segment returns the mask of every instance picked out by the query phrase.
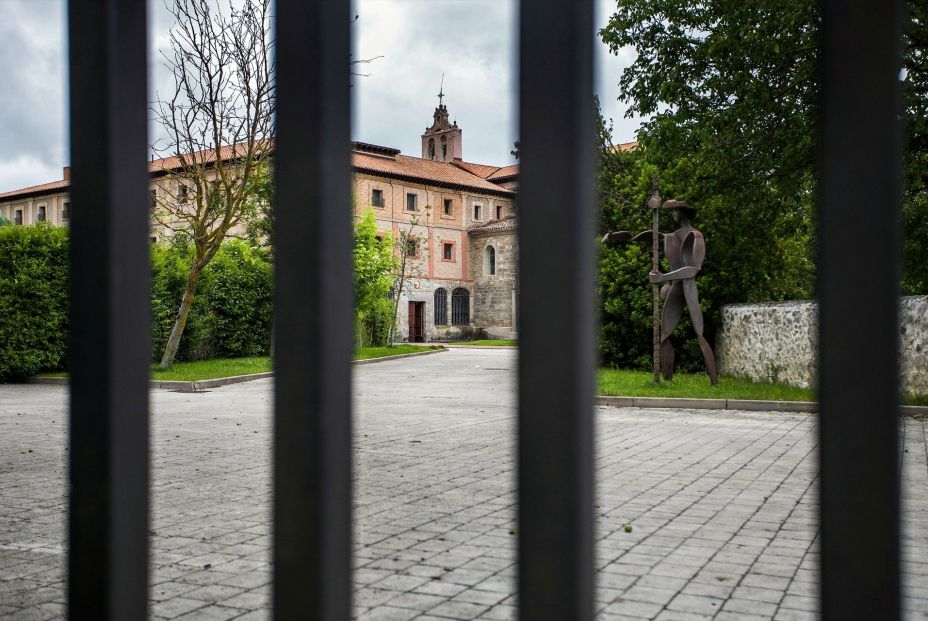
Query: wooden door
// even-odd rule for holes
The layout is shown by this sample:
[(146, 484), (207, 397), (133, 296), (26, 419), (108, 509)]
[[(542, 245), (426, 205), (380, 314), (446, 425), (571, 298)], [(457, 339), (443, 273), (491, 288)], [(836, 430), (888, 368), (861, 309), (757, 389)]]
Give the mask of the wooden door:
[(424, 342), (424, 302), (409, 302), (408, 312), (409, 330), (408, 342)]

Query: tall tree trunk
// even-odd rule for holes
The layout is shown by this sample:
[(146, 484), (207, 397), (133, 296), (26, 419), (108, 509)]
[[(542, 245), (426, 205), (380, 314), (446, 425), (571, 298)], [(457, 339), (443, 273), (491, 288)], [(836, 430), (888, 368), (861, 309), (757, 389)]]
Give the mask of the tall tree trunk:
[(194, 262), (189, 273), (184, 295), (174, 324), (170, 335), (167, 341), (162, 359), (159, 366), (163, 369), (167, 369), (172, 365), (178, 349), (183, 332), (185, 328), (191, 307), (194, 300), (197, 284), (203, 268), (198, 262)]

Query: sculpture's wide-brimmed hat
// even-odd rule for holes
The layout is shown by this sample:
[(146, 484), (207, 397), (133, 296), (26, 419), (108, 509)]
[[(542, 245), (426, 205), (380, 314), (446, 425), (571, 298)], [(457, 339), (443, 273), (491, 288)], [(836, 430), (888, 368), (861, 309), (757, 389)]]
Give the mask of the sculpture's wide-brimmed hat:
[(696, 209), (688, 204), (686, 201), (676, 200), (667, 200), (659, 207), (662, 209), (681, 209), (685, 211), (690, 218), (695, 217), (696, 213)]

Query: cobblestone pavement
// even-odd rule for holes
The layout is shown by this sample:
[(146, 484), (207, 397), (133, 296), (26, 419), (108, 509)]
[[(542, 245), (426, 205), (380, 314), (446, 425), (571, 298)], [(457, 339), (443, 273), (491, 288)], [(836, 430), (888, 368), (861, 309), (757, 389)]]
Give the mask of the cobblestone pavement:
[[(816, 582), (815, 417), (798, 414), (599, 408), (597, 418), (597, 599), (600, 621), (627, 619), (814, 619)], [(514, 617), (513, 394), (514, 352), (457, 350), (437, 355), (356, 367), (356, 612), (362, 620), (510, 619)], [(159, 619), (266, 619), (269, 575), (270, 379), (198, 393), (153, 392), (153, 615)], [(53, 619), (63, 614), (65, 392), (56, 386), (0, 386), (0, 618)], [(926, 422), (908, 419), (904, 425), (906, 604), (908, 619), (928, 619), (928, 475), (926, 457)]]

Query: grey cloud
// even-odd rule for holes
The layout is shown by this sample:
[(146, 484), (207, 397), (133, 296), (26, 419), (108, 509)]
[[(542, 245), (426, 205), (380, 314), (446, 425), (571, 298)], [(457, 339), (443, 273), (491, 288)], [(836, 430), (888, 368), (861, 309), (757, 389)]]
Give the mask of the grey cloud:
[(66, 156), (66, 124), (67, 112), (64, 106), (67, 70), (63, 39), (64, 5), (61, 0), (5, 0), (0, 6), (0, 93), (0, 177), (1, 189), (10, 189), (60, 178), (62, 165)]
[[(518, 136), (516, 42), (517, 0), (354, 0), (359, 20), (352, 28), (356, 58), (384, 56), (370, 64), (356, 67), (371, 76), (355, 78), (353, 90), (353, 138), (396, 147), (411, 155), (419, 155), (421, 132), (430, 124), (442, 73), (446, 74), (444, 88), (448, 110), (464, 131), (464, 159), (500, 165), (513, 161), (509, 152)], [(5, 96), (0, 98), (0, 191), (60, 179), (60, 167), (66, 163), (67, 114), (65, 92), (66, 75), (65, 0), (0, 0), (0, 88)], [(606, 116), (615, 119), (616, 141), (632, 140), (640, 119), (624, 119), (625, 106), (616, 100), (619, 72), (633, 58), (627, 49), (617, 58), (596, 42), (597, 86)], [(163, 96), (171, 90), (171, 81), (156, 50), (167, 45), (168, 16), (162, 0), (148, 0), (152, 20), (149, 63), (152, 96), (159, 90)], [(597, 26), (604, 25), (615, 0), (596, 0)], [(159, 127), (151, 125), (152, 136), (160, 135)]]

